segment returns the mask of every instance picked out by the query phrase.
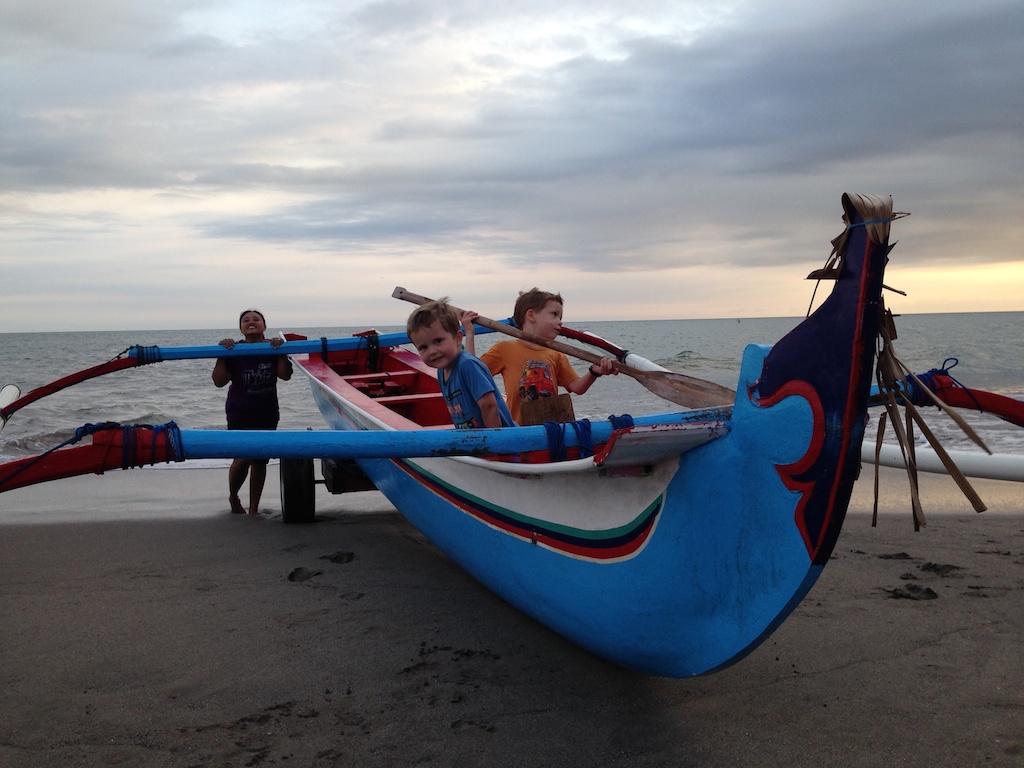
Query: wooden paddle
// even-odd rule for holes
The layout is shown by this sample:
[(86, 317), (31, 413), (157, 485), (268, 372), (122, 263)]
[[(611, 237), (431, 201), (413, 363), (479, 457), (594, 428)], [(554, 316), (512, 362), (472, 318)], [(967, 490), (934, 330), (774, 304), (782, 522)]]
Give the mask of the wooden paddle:
[[(735, 391), (708, 381), (669, 371), (645, 371), (614, 361), (613, 366), (619, 371), (635, 379), (657, 396), (687, 408), (704, 408), (733, 404), (735, 397)], [(556, 341), (546, 339), (478, 315), (474, 322), (482, 327), (512, 336), (536, 345), (552, 349), (573, 357), (594, 363), (601, 363), (601, 355)], [(392, 297), (421, 305), (431, 300), (413, 293), (401, 287), (395, 287)]]

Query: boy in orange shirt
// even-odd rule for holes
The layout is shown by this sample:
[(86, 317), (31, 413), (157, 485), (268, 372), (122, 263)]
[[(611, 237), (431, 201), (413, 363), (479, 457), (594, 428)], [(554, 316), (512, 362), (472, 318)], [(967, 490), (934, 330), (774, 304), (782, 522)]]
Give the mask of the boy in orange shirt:
[[(582, 376), (576, 373), (563, 353), (519, 339), (497, 342), (480, 357), (492, 375), (502, 374), (506, 398), (513, 419), (520, 422), (520, 406), (522, 402), (557, 395), (560, 386), (577, 395), (585, 393), (601, 375), (618, 373), (610, 358), (602, 358), (600, 364), (590, 366)], [(520, 294), (515, 305), (513, 319), (523, 331), (548, 340), (555, 340), (561, 328), (563, 298), (559, 295), (534, 288)], [(477, 315), (473, 312), (467, 312), (462, 316), (466, 350), (473, 354), (475, 349), (473, 321)]]

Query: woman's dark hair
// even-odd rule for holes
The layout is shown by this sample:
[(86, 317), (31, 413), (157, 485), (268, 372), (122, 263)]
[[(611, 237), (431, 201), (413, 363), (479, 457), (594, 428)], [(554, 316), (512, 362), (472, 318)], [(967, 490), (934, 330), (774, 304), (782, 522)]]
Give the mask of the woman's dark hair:
[(242, 319), (245, 315), (249, 313), (253, 313), (258, 314), (266, 325), (266, 321), (264, 315), (259, 310), (253, 309), (247, 309), (240, 313), (238, 323), (241, 324)]

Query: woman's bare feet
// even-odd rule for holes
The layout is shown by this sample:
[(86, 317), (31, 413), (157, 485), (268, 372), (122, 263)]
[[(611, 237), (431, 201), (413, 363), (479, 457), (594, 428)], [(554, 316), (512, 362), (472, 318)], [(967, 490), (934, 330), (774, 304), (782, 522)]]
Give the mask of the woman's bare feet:
[(247, 512), (241, 504), (240, 499), (236, 496), (229, 496), (229, 501), (231, 508), (231, 512), (234, 514), (244, 514)]

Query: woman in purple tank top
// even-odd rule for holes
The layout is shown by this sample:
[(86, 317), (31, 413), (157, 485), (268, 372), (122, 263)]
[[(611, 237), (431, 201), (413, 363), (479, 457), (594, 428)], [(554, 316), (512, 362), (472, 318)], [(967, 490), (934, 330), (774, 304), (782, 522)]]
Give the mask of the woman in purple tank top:
[[(228, 429), (276, 429), (279, 419), (279, 410), (276, 386), (278, 379), (289, 380), (292, 374), (291, 362), (285, 354), (218, 358), (212, 373), (213, 383), (220, 388), (230, 383), (226, 403)], [(229, 470), (229, 500), (232, 513), (245, 514), (247, 510), (241, 504), (239, 492), (248, 475), (250, 481), (248, 515), (258, 515), (259, 504), (266, 478), (267, 460), (234, 458)], [(230, 350), (237, 343), (269, 342), (271, 347), (276, 348), (284, 342), (279, 338), (269, 340), (265, 337), (266, 323), (261, 311), (250, 309), (241, 313), (238, 324), (245, 339), (238, 342), (229, 338), (218, 343)]]

